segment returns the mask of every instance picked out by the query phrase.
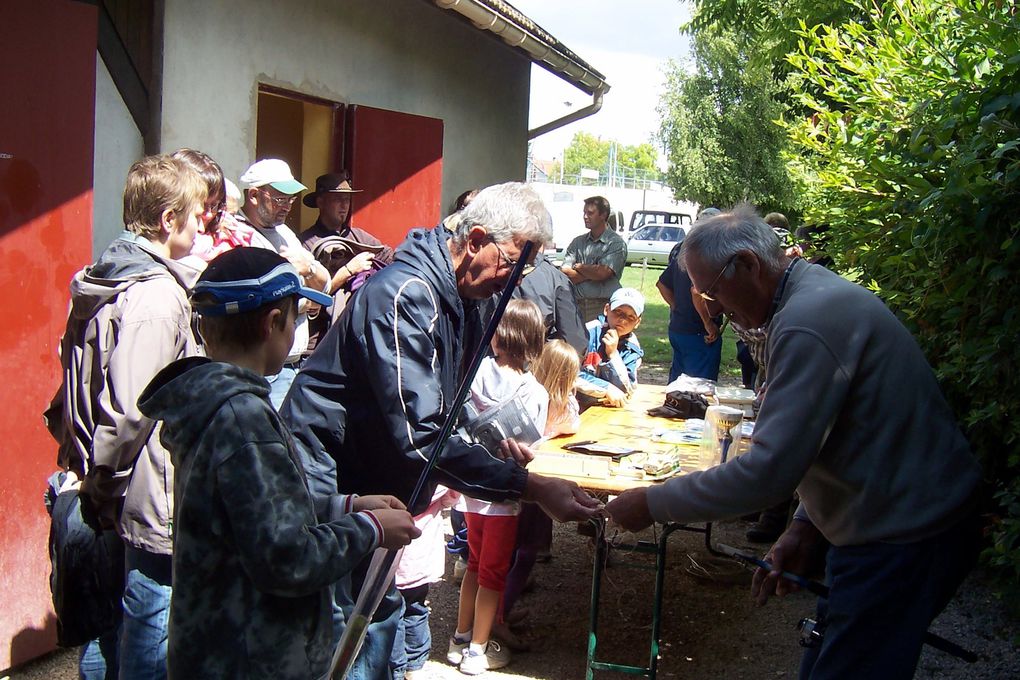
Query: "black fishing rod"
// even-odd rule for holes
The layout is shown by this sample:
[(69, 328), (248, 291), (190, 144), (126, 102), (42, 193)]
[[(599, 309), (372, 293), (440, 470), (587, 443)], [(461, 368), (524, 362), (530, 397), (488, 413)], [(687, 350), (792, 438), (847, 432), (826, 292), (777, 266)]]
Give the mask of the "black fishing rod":
[[(377, 549), (372, 559), (356, 603), (332, 658), (331, 665), (324, 679), (343, 680), (351, 669), (363, 643), (370, 622), (393, 578), (401, 551), (392, 549)], [(501, 319), (534, 249), (534, 243), (528, 241), (523, 247), (482, 336), (438, 435), (431, 447), (426, 464), (420, 475), (407, 504), (408, 509), (415, 507), (421, 495), (427, 487), (428, 479), (452, 433), (461, 410), (469, 394), (474, 377), (485, 355)]]

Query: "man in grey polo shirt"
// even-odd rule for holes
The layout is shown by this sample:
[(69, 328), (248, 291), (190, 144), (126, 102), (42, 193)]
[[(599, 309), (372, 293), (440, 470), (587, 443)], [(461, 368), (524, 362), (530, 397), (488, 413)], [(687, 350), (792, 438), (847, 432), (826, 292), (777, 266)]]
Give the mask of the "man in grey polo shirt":
[(613, 292), (621, 287), (620, 278), (626, 263), (627, 249), (625, 241), (614, 231), (608, 228), (608, 219), (610, 212), (609, 202), (603, 196), (594, 196), (585, 200), (583, 215), (585, 226), (590, 232), (574, 238), (566, 249), (562, 270), (573, 284), (579, 308), (585, 321), (593, 319), (603, 312)]

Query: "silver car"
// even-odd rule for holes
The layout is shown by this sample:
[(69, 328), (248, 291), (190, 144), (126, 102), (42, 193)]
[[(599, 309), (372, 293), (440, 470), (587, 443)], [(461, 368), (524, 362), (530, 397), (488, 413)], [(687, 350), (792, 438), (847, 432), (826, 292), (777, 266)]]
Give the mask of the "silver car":
[(628, 247), (627, 264), (646, 262), (655, 265), (668, 265), (669, 255), (673, 248), (683, 241), (686, 232), (684, 227), (678, 225), (650, 224), (642, 227), (633, 233), (627, 243)]

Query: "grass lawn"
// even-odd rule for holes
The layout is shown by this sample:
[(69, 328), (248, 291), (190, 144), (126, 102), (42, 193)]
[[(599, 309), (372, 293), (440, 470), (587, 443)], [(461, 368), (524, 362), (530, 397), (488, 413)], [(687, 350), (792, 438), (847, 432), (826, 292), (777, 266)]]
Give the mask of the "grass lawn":
[[(651, 266), (645, 268), (640, 265), (631, 265), (626, 267), (621, 280), (623, 286), (636, 288), (645, 296), (646, 306), (637, 335), (645, 352), (643, 360), (644, 365), (654, 365), (667, 371), (672, 362), (672, 351), (667, 335), (669, 316), (669, 308), (660, 296), (655, 284), (664, 268)], [(720, 374), (740, 379), (740, 366), (736, 359), (735, 336), (727, 324), (724, 335)]]

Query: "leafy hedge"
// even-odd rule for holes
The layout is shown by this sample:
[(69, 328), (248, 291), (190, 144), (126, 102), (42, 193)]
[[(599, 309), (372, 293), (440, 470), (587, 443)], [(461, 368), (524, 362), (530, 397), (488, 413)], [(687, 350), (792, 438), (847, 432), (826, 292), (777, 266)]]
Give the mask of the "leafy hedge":
[(986, 558), (1020, 582), (1020, 392), (1016, 373), (1020, 367), (1020, 237), (1020, 18), (1014, 3), (958, 0), (897, 0), (879, 4), (850, 2), (867, 19), (834, 26), (801, 24), (799, 49), (788, 56), (792, 89), (801, 105), (814, 115), (785, 122), (796, 151), (787, 161), (803, 187), (807, 220), (830, 225), (830, 250), (842, 270), (852, 270), (899, 314), (919, 339), (992, 482), (999, 517)]

